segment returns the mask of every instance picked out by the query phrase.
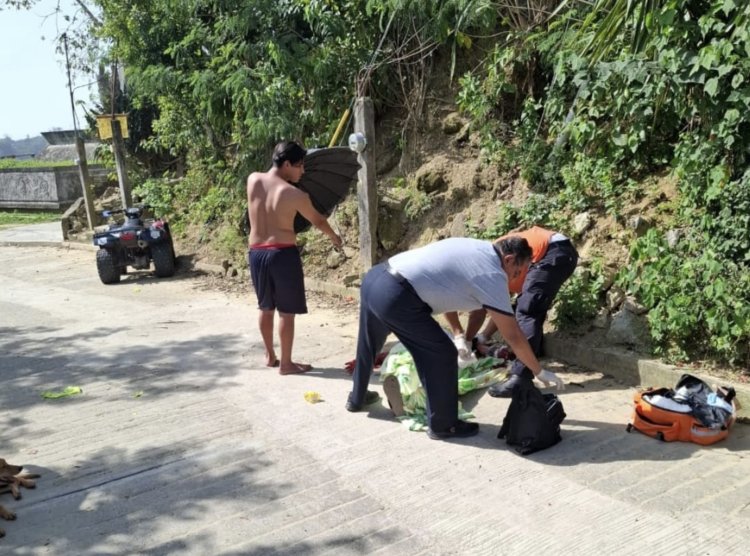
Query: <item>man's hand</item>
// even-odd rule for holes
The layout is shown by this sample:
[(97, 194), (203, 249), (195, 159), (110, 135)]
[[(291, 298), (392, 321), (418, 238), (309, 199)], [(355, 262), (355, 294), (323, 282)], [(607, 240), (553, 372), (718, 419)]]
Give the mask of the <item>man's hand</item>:
[(536, 376), (535, 378), (541, 382), (547, 387), (554, 383), (556, 389), (560, 390), (564, 390), (565, 388), (563, 381), (554, 373), (546, 369), (542, 369)]
[(465, 358), (472, 352), (466, 341), (463, 335), (457, 335), (453, 337), (453, 342), (458, 351), (459, 358)]
[(339, 249), (342, 247), (343, 243), (342, 239), (339, 235), (334, 233), (332, 237), (331, 236), (331, 240), (334, 246)]

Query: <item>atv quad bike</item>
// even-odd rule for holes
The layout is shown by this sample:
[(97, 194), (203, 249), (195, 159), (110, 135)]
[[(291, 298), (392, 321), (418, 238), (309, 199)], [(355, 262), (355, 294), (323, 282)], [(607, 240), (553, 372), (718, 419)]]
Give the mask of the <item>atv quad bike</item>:
[(142, 219), (143, 214), (149, 207), (145, 205), (122, 209), (103, 211), (101, 215), (107, 218), (117, 214), (125, 214), (125, 219), (122, 224), (109, 226), (106, 230), (95, 234), (93, 238), (93, 244), (99, 247), (96, 257), (98, 274), (103, 284), (111, 284), (119, 282), (122, 274), (126, 274), (128, 266), (141, 270), (149, 269), (152, 260), (157, 277), (169, 277), (175, 273), (176, 263), (173, 241), (168, 223), (162, 219)]

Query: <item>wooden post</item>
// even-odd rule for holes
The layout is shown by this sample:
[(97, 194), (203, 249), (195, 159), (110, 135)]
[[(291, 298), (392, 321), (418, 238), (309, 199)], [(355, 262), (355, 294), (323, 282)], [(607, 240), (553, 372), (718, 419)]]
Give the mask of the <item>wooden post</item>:
[(77, 162), (86, 210), (88, 229), (91, 231), (98, 221), (95, 212), (93, 202), (93, 193), (91, 187), (90, 177), (88, 171), (87, 160), (84, 142), (76, 133), (75, 143), (78, 157)]
[(132, 206), (132, 198), (126, 169), (124, 151), (123, 140), (121, 131), (120, 122), (115, 118), (111, 119), (112, 135), (112, 142), (120, 191), (121, 197), (122, 207), (125, 208)]
[(359, 153), (358, 160), (361, 167), (358, 173), (358, 205), (360, 240), (360, 261), (365, 272), (371, 268), (375, 263), (377, 247), (377, 229), (378, 205), (375, 167), (375, 154), (374, 149), (375, 141), (374, 108), (371, 99), (367, 97), (361, 97), (356, 100), (354, 108), (354, 132), (362, 133), (368, 143), (363, 152)]

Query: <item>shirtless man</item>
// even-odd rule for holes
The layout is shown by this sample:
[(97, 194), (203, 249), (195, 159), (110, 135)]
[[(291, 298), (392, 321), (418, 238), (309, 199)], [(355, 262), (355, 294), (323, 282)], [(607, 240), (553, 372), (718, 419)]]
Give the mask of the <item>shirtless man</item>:
[[(302, 264), (297, 246), (293, 223), (298, 212), (313, 225), (325, 233), (337, 248), (341, 248), (342, 240), (332, 229), (324, 216), (313, 207), (309, 195), (290, 184), (298, 182), (304, 173), (304, 159), (306, 152), (298, 143), (285, 141), (276, 145), (273, 155), (273, 166), (269, 171), (252, 173), (247, 179), (247, 194), (250, 225), (249, 244), (249, 260), (252, 282), (257, 295), (259, 310), (259, 326), (265, 347), (266, 363), (269, 367), (278, 366), (281, 375), (307, 372), (312, 368), (309, 364), (292, 362), (295, 315), (307, 313)], [(280, 361), (276, 356), (273, 343), (274, 311), (279, 312)]]

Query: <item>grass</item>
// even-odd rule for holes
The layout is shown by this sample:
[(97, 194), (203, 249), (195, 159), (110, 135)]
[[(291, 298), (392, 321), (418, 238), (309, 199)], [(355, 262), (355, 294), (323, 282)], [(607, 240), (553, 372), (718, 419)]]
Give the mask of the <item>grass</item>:
[(0, 227), (7, 227), (17, 225), (33, 224), (57, 221), (61, 218), (61, 213), (54, 211), (26, 211), (14, 209), (12, 210), (0, 210)]
[(1, 159), (0, 162), (0, 170), (7, 170), (31, 168), (69, 167), (76, 167), (75, 161), (53, 161), (31, 160)]

